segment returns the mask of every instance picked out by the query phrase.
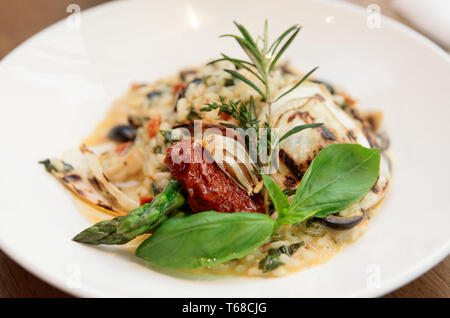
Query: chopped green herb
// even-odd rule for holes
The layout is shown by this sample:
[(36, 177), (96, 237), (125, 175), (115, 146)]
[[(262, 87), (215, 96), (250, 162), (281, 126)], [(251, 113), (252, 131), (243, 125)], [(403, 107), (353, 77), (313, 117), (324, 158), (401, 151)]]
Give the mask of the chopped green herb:
[(187, 116), (187, 120), (192, 121), (196, 119), (201, 119), (202, 117), (200, 113), (192, 106), (191, 107)]
[(311, 219), (309, 219), (301, 223), (302, 225), (302, 231), (307, 234), (314, 237), (322, 237), (326, 234), (326, 230), (323, 224), (319, 221)]
[(296, 193), (296, 189), (294, 188), (292, 188), (288, 187), (289, 188), (285, 188), (283, 191), (284, 194), (289, 197), (290, 196), (294, 195)]
[(268, 250), (268, 255), (263, 259), (259, 263), (258, 268), (262, 270), (265, 273), (276, 269), (284, 264), (279, 258), (280, 254), (285, 254), (291, 257), (305, 242), (301, 241), (288, 246), (284, 245), (278, 248), (273, 248)]
[(258, 267), (260, 269), (265, 273), (272, 271), (285, 264), (279, 259), (279, 255), (270, 255), (270, 252), (268, 256), (267, 256), (259, 262)]
[(51, 163), (49, 159), (46, 159), (38, 162), (39, 164), (43, 164), (47, 172), (51, 173), (53, 171), (57, 171), (56, 169)]
[(234, 80), (231, 78), (226, 78), (224, 82), (224, 86), (227, 87), (234, 86)]
[(66, 172), (70, 171), (74, 169), (72, 165), (68, 164), (63, 161), (57, 162), (62, 164), (62, 169), (58, 169), (50, 159), (46, 159), (38, 162), (39, 164), (43, 164), (46, 170), (46, 171), (50, 173), (54, 171), (59, 172)]
[(145, 122), (150, 120), (151, 119), (147, 116), (129, 116), (128, 119), (129, 124), (133, 126), (138, 127), (142, 126)]
[(300, 247), (304, 245), (304, 242), (302, 241), (286, 246), (284, 245), (279, 248), (280, 252), (289, 256), (292, 256)]
[(153, 152), (156, 154), (161, 154), (162, 152), (162, 150), (160, 146), (156, 146), (153, 148)]
[(172, 131), (168, 130), (161, 130), (159, 131), (162, 136), (163, 136), (166, 143), (173, 143), (181, 140), (181, 137), (174, 137), (172, 133)]

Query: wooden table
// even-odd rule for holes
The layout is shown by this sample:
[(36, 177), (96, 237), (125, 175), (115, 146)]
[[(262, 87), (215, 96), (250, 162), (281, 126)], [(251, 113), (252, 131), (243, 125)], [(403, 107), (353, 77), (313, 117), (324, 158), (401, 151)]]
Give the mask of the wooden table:
[[(108, 0), (38, 0), (0, 1), (0, 58), (4, 57), (8, 52), (35, 33), (47, 26), (67, 16), (66, 9), (69, 4), (74, 3), (78, 4), (82, 10), (107, 1)], [(71, 296), (49, 285), (25, 270), (6, 255), (0, 249), (0, 297), (71, 297)], [(405, 286), (385, 296), (387, 297), (450, 297), (450, 256), (427, 273)], [(351, 0), (351, 2), (366, 6), (370, 3), (378, 3), (382, 9), (382, 13), (404, 22), (400, 16), (390, 9), (388, 1)]]

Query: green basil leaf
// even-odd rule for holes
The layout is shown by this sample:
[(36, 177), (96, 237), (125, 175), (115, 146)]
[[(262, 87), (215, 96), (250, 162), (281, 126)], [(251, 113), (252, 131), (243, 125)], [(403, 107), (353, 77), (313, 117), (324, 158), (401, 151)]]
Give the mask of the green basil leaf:
[(320, 210), (294, 210), (296, 211), (289, 210), (278, 218), (277, 221), (277, 230), (283, 224), (293, 224), (298, 223), (313, 216), (315, 216), (315, 214), (320, 212)]
[(314, 159), (298, 187), (293, 201), (285, 219), (278, 221), (284, 224), (290, 224), (302, 221), (308, 217), (315, 211), (314, 216), (319, 217), (323, 217), (342, 210), (364, 197), (375, 183), (378, 177), (380, 162), (380, 153), (379, 149), (370, 149), (357, 144), (333, 144), (321, 151)]
[(181, 218), (172, 218), (167, 221), (151, 236), (138, 247), (135, 255), (158, 266), (176, 269), (191, 269), (220, 263), (242, 257), (267, 242), (273, 232), (275, 221), (265, 214), (244, 212), (228, 213), (220, 213), (212, 211), (208, 211)]
[(278, 186), (270, 177), (266, 175), (262, 175), (264, 183), (265, 186), (268, 191), (273, 204), (274, 204), (275, 210), (280, 214), (282, 213), (284, 209), (289, 207), (289, 202), (288, 198)]

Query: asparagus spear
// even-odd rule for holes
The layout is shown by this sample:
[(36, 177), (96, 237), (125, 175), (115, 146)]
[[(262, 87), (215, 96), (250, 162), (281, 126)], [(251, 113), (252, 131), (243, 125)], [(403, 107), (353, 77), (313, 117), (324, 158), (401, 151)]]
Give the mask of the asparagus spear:
[(180, 186), (178, 182), (171, 182), (161, 193), (154, 198), (152, 202), (143, 205), (131, 211), (125, 216), (120, 216), (110, 220), (99, 222), (83, 231), (72, 239), (77, 242), (96, 245), (100, 244), (115, 245), (124, 244), (142, 234), (153, 231), (166, 220), (172, 212), (178, 212), (177, 209), (185, 203), (185, 199), (179, 190)]

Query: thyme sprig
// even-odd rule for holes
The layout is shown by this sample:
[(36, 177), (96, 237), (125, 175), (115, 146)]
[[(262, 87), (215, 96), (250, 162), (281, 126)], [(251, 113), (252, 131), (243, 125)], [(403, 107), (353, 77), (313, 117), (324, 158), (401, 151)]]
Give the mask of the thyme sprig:
[[(199, 110), (202, 111), (210, 111), (218, 109), (218, 115), (220, 116), (222, 113), (227, 115), (238, 121), (241, 128), (245, 129), (252, 128), (258, 131), (260, 122), (257, 118), (255, 106), (253, 97), (250, 98), (249, 106), (239, 100), (235, 102), (231, 101), (227, 103), (223, 97), (219, 95), (220, 104), (215, 102), (206, 104), (207, 105)], [(236, 129), (240, 127), (232, 125), (228, 123), (221, 123), (221, 124), (230, 128)]]
[[(239, 126), (224, 122), (219, 123), (226, 127), (237, 130), (237, 129), (242, 129), (245, 131), (252, 128), (255, 133), (245, 138), (245, 142), (247, 149), (256, 149), (256, 154), (259, 154), (260, 142), (259, 137), (260, 121), (257, 117), (257, 115), (253, 97), (250, 98), (248, 105), (245, 103), (239, 100), (235, 102), (231, 101), (227, 103), (223, 97), (219, 95), (220, 104), (214, 102), (206, 104), (206, 107), (201, 108), (200, 111), (207, 111), (218, 110), (218, 115), (225, 114), (239, 122)], [(262, 165), (258, 156), (250, 154), (257, 163), (258, 169)]]

